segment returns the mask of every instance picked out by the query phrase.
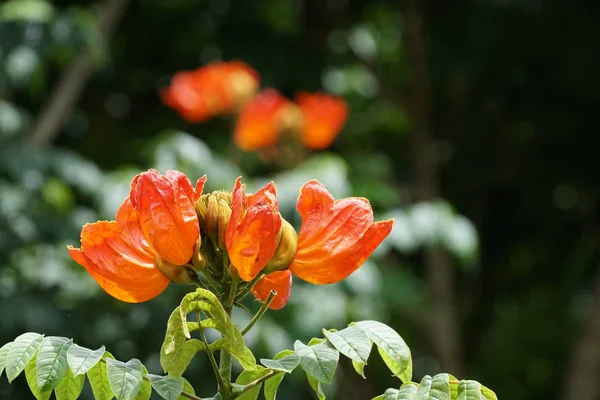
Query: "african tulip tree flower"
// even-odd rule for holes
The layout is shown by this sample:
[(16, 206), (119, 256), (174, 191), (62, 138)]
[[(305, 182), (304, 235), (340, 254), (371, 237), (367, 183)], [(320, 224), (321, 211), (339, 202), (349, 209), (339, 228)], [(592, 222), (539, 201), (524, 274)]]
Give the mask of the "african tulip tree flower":
[(86, 225), (82, 228), (80, 249), (69, 246), (69, 252), (72, 258), (86, 269), (105, 291), (117, 299), (128, 302), (141, 302), (149, 300), (161, 293), (171, 281), (191, 283), (185, 268), (180, 268), (190, 260), (199, 237), (198, 219), (193, 204), (201, 195), (206, 177), (199, 178), (195, 190), (188, 179), (181, 172), (169, 171), (164, 177), (154, 170), (150, 170), (134, 177), (130, 194), (118, 210), (115, 221), (101, 221)]
[(282, 132), (290, 126), (297, 125), (298, 117), (297, 107), (291, 102), (274, 89), (268, 88), (259, 93), (243, 106), (238, 116), (234, 133), (234, 141), (237, 147), (245, 151), (256, 150), (272, 146), (277, 142)]
[(307, 147), (314, 150), (321, 150), (331, 145), (341, 130), (347, 119), (348, 115), (348, 107), (346, 103), (342, 98), (323, 93), (313, 93), (301, 92), (296, 97), (296, 103), (300, 109), (302, 114), (302, 125), (300, 138), (303, 144)]
[(168, 171), (164, 177), (155, 170), (150, 170), (136, 176), (132, 182), (130, 194), (131, 203), (138, 217), (141, 229), (146, 240), (154, 251), (167, 261), (176, 265), (183, 265), (192, 259), (193, 248), (199, 237), (199, 225), (194, 203), (199, 199), (202, 192), (206, 177), (199, 178), (194, 189), (189, 180), (183, 173), (176, 171)]
[(272, 181), (253, 195), (246, 195), (240, 177), (236, 181), (232, 195), (231, 206), (231, 216), (227, 226), (225, 242), (230, 261), (243, 281), (249, 281), (255, 278), (263, 269), (274, 255), (278, 245), (278, 236), (281, 230), (282, 220), (278, 210), (275, 185)]
[(259, 77), (256, 71), (242, 62), (232, 61), (230, 62), (215, 62), (191, 71), (183, 71), (175, 74), (169, 86), (161, 92), (161, 96), (164, 103), (175, 110), (185, 119), (193, 123), (201, 123), (218, 114), (231, 113), (247, 101), (259, 88)]
[(160, 294), (170, 281), (211, 286), (219, 296), (236, 299), (250, 291), (259, 299), (265, 301), (272, 289), (278, 291), (269, 307), (273, 309), (283, 308), (289, 298), (293, 274), (306, 281), (317, 284), (327, 284), (340, 281), (357, 269), (390, 233), (393, 221), (374, 222), (372, 209), (367, 199), (353, 197), (337, 200), (317, 181), (309, 181), (301, 189), (297, 207), (303, 221), (299, 234), (279, 213), (275, 186), (272, 181), (253, 194), (246, 194), (240, 177), (236, 180), (232, 192), (218, 191), (202, 195), (206, 177), (200, 178), (194, 188), (188, 178), (178, 171), (168, 171), (164, 176), (152, 169), (136, 176), (132, 181), (130, 194), (118, 210), (115, 221), (101, 221), (85, 225), (82, 230), (80, 250), (69, 246), (70, 256), (85, 268), (106, 292), (120, 300), (131, 302), (146, 301)]

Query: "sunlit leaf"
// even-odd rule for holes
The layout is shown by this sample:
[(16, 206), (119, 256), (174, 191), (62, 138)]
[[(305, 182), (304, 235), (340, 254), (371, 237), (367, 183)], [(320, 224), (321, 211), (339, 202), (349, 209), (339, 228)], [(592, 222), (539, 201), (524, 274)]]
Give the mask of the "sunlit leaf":
[(25, 374), (26, 380), (31, 391), (34, 396), (37, 400), (48, 400), (52, 393), (52, 389), (41, 390), (37, 383), (36, 364), (36, 356), (34, 356), (25, 368)]
[(351, 324), (362, 329), (369, 339), (375, 343), (381, 356), (385, 363), (395, 376), (397, 376), (405, 382), (411, 381), (412, 377), (412, 362), (410, 350), (399, 334), (385, 324), (375, 321), (362, 321)]
[(176, 400), (180, 395), (184, 388), (184, 382), (182, 377), (177, 377), (161, 376), (150, 374), (146, 375), (155, 391), (163, 398), (166, 400)]
[(67, 373), (63, 378), (58, 384), (55, 389), (56, 400), (74, 400), (78, 398), (82, 391), (85, 379), (85, 375), (79, 375), (75, 376), (71, 370), (67, 368)]
[(309, 384), (314, 391), (317, 396), (318, 400), (326, 400), (326, 397), (322, 389), (321, 382), (316, 379), (307, 373), (307, 379), (309, 383)]
[[(266, 400), (275, 400), (279, 386), (285, 375), (284, 371), (276, 374), (272, 377), (268, 379), (264, 382), (264, 395)], [(284, 350), (275, 355), (273, 360), (276, 361), (285, 359), (292, 356), (297, 357), (293, 350)], [(261, 360), (262, 363), (265, 360)]]
[(117, 400), (128, 400), (132, 399), (137, 395), (141, 388), (143, 379), (142, 369), (142, 365), (140, 361), (136, 359), (132, 359), (127, 362), (123, 362), (112, 359), (106, 359), (107, 370), (107, 374), (110, 386)]
[(24, 369), (37, 352), (43, 340), (43, 335), (29, 332), (18, 336), (12, 343), (6, 356), (5, 367), (7, 377), (9, 382), (15, 379)]
[(161, 365), (165, 373), (167, 373), (172, 376), (181, 376), (189, 364), (196, 353), (207, 349), (204, 343), (196, 339), (192, 339), (185, 342), (180, 346), (176, 347), (175, 351), (167, 355), (161, 351)]
[(68, 369), (67, 356), (67, 351), (72, 344), (72, 340), (64, 337), (48, 336), (43, 339), (36, 358), (36, 370), (38, 386), (43, 390), (48, 389), (53, 389), (66, 374)]
[(43, 22), (48, 21), (52, 18), (55, 12), (54, 8), (51, 3), (43, 0), (12, 0), (6, 2), (0, 6), (0, 20), (22, 20)]
[[(109, 382), (107, 374), (107, 367), (105, 361), (96, 363), (93, 367), (88, 370), (87, 374), (94, 396), (95, 400), (108, 400), (113, 399), (114, 395)], [(115, 358), (109, 352), (105, 352), (103, 358), (105, 360)]]
[(225, 350), (231, 354), (240, 364), (244, 370), (249, 371), (255, 370), (257, 366), (255, 358), (252, 352), (245, 346), (241, 348), (228, 339), (222, 338), (209, 345), (212, 350), (220, 349)]
[(68, 365), (75, 376), (86, 373), (101, 360), (105, 352), (105, 347), (103, 346), (97, 350), (93, 350), (74, 344), (68, 349), (67, 356)]
[[(256, 369), (252, 371), (244, 371), (240, 374), (236, 380), (236, 385), (242, 386), (254, 381), (255, 380), (268, 373), (269, 373), (269, 370), (262, 367), (263, 366), (258, 365)], [(259, 396), (262, 383), (255, 386), (251, 389), (236, 398), (239, 400), (256, 400)]]
[(366, 377), (364, 373), (364, 370), (365, 364), (357, 361), (356, 360), (352, 360), (352, 365), (355, 371), (361, 376), (366, 379)]
[(498, 400), (497, 396), (493, 391), (486, 387), (482, 385), (481, 386), (481, 392), (484, 396), (486, 400)]
[(5, 367), (6, 358), (8, 354), (10, 348), (13, 342), (9, 342), (4, 345), (0, 348), (0, 377)]
[[(152, 392), (152, 387), (151, 383), (147, 380), (143, 379), (141, 387), (139, 391), (135, 397), (134, 396), (134, 400), (149, 400), (151, 396)], [(148, 373), (148, 371), (145, 366), (142, 365), (142, 376), (146, 376)]]
[(294, 348), (296, 353), (300, 359), (300, 364), (307, 374), (324, 383), (330, 383), (335, 372), (339, 358), (339, 352), (328, 342), (323, 342), (312, 346), (308, 346), (299, 341), (295, 341)]
[(457, 400), (482, 400), (482, 393), (481, 386), (478, 382), (470, 380), (464, 380), (459, 383), (458, 388), (458, 395)]
[(294, 354), (289, 355), (278, 360), (265, 359), (261, 359), (260, 362), (267, 368), (285, 372), (290, 373), (299, 365), (300, 360), (298, 356)]
[[(183, 380), (184, 385), (183, 386), (183, 392), (189, 393), (190, 394), (195, 395), (195, 391), (194, 389), (188, 381), (184, 378), (182, 378)], [(176, 399), (179, 400), (184, 400), (188, 398), (186, 397), (185, 397), (182, 395), (181, 395)]]
[(351, 326), (340, 331), (331, 331), (323, 330), (324, 335), (337, 350), (348, 358), (361, 363), (366, 364), (370, 354), (372, 346), (372, 342), (362, 329), (356, 326)]

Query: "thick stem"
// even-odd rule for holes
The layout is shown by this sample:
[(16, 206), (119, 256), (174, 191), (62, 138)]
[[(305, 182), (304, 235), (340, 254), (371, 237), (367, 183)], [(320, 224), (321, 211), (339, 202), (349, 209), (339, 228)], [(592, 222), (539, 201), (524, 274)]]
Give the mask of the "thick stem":
[[(410, 94), (406, 102), (412, 125), (413, 152), (416, 183), (415, 188), (417, 199), (421, 201), (434, 200), (439, 194), (437, 166), (432, 153), (433, 141), (430, 124), (431, 110), (431, 96), (428, 71), (428, 62), (426, 16), (422, 8), (425, 4), (416, 0), (403, 0), (405, 7), (405, 19), (404, 46), (411, 79)], [(447, 253), (439, 247), (429, 247), (425, 253), (426, 273), (433, 294), (434, 308), (430, 332), (433, 344), (443, 369), (455, 375), (460, 375), (462, 370), (458, 318), (454, 286), (454, 271)]]
[(271, 370), (271, 371), (244, 386), (244, 388), (238, 391), (236, 391), (232, 392), (232, 397), (230, 398), (234, 399), (258, 385), (270, 378), (281, 371)]
[[(232, 369), (232, 361), (230, 353), (224, 349), (220, 350), (219, 373), (222, 379), (229, 389), (231, 387)], [(231, 317), (233, 306), (235, 299), (238, 285), (239, 281), (236, 279), (232, 279), (231, 285), (230, 287), (228, 296), (226, 300), (223, 305), (226, 313)]]

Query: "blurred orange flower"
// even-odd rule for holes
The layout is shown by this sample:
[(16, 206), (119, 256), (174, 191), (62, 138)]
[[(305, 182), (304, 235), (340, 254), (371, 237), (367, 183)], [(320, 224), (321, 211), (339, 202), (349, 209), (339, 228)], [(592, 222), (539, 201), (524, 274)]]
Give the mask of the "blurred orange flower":
[(293, 103), (283, 96), (277, 90), (270, 88), (266, 88), (244, 105), (238, 116), (234, 134), (234, 141), (237, 147), (247, 151), (255, 150), (271, 146), (275, 144), (279, 138), (281, 132), (289, 122), (295, 113), (296, 108)]
[(245, 186), (241, 182), (241, 178), (237, 178), (232, 195), (231, 216), (226, 231), (226, 246), (230, 261), (240, 276), (245, 281), (249, 281), (255, 278), (271, 259), (276, 251), (282, 222), (278, 209), (275, 186), (272, 181), (253, 195), (245, 195), (244, 190)]
[(275, 310), (283, 308), (287, 303), (290, 296), (292, 283), (292, 273), (288, 270), (283, 270), (272, 273), (259, 280), (256, 285), (252, 288), (252, 292), (255, 297), (263, 302), (267, 300), (272, 289), (278, 292), (268, 308)]
[(81, 248), (68, 247), (69, 253), (74, 260), (85, 268), (105, 291), (117, 299), (128, 302), (142, 302), (154, 298), (164, 290), (170, 281), (188, 282), (186, 269), (180, 267), (190, 260), (199, 235), (198, 220), (193, 205), (202, 192), (206, 177), (199, 179), (195, 189), (184, 175), (176, 171), (168, 171), (166, 176), (162, 176), (154, 169), (138, 175), (133, 179), (130, 195), (119, 208), (115, 221), (101, 221), (84, 225), (81, 235)]
[(215, 115), (233, 112), (254, 95), (259, 86), (259, 77), (257, 72), (244, 63), (237, 61), (229, 62), (215, 62), (191, 71), (183, 71), (175, 74), (169, 86), (161, 92), (161, 96), (164, 103), (175, 110), (185, 119), (193, 123), (200, 123), (206, 121)]
[(301, 111), (303, 123), (301, 130), (301, 140), (306, 147), (315, 150), (321, 150), (331, 145), (343, 127), (348, 117), (348, 106), (343, 98), (323, 93), (315, 93), (301, 92), (296, 97), (296, 102)]

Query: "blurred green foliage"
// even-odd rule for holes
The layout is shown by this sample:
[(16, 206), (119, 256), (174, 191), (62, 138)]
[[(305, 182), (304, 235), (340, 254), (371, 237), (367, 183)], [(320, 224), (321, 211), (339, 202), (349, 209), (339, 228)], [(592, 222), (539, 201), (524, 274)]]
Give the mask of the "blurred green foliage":
[[(271, 357), (294, 342), (318, 335), (321, 327), (345, 327), (350, 321), (369, 318), (386, 322), (401, 334), (413, 351), (416, 378), (442, 371), (416, 315), (429, 315), (432, 298), (423, 270), (423, 248), (439, 244), (451, 255), (457, 278), (456, 288), (466, 375), (493, 388), (501, 399), (553, 399), (573, 342), (577, 339), (577, 326), (589, 314), (591, 282), (598, 256), (598, 183), (596, 119), (592, 105), (599, 92), (597, 56), (589, 48), (600, 35), (593, 2), (464, 0), (453, 2), (427, 0), (429, 70), (433, 108), (431, 123), (435, 138), (429, 154), (439, 168), (442, 200), (414, 203), (414, 153), (411, 143), (412, 122), (401, 96), (410, 85), (403, 35), (402, 1), (295, 0), (183, 0), (131, 1), (112, 39), (106, 44), (98, 33), (97, 2), (14, 0), (0, 4), (0, 344), (28, 330), (71, 337), (90, 349), (106, 345), (119, 359), (140, 358), (152, 373), (159, 373), (158, 352), (168, 315), (187, 288), (170, 285), (164, 295), (145, 304), (129, 305), (112, 300), (66, 253), (66, 244), (77, 244), (81, 225), (101, 219), (112, 219), (134, 175), (145, 168), (180, 169), (192, 179), (207, 173), (207, 190), (229, 188), (240, 174), (253, 190), (271, 178), (277, 183), (282, 214), (298, 225), (294, 209), (298, 189), (307, 179), (318, 178), (338, 197), (352, 195), (369, 197), (379, 219), (395, 217), (395, 230), (371, 259), (345, 282), (324, 288), (295, 281), (290, 304), (282, 311), (268, 314), (247, 340), (260, 356)], [(300, 90), (326, 90), (345, 96), (352, 110), (347, 126), (329, 151), (313, 155), (293, 169), (284, 171), (231, 147), (232, 119), (218, 118), (202, 125), (189, 125), (161, 103), (158, 93), (173, 73), (218, 59), (246, 61), (259, 71), (264, 86), (273, 86), (290, 96)], [(63, 71), (83, 50), (91, 52), (97, 70), (51, 146), (35, 147), (29, 144), (33, 124)], [(365, 369), (369, 380), (355, 380), (351, 365), (342, 364), (332, 384), (323, 389), (334, 398), (370, 398), (395, 384), (377, 359)], [(214, 385), (206, 360), (194, 360), (187, 376), (202, 396), (210, 394)], [(313, 395), (301, 376), (283, 382), (279, 396), (292, 400)], [(24, 379), (10, 385), (0, 379), (0, 399), (29, 396)], [(238, 309), (233, 317), (243, 325), (252, 315)], [(83, 398), (92, 398), (86, 386)]]

